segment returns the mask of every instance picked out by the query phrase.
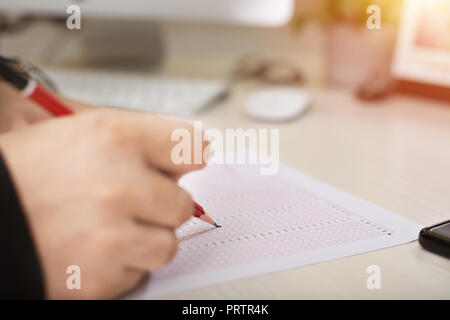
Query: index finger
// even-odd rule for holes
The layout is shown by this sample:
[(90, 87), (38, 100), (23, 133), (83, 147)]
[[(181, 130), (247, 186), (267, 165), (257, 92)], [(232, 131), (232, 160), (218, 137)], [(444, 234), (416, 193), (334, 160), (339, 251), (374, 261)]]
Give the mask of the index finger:
[(120, 131), (119, 139), (124, 141), (125, 143), (135, 145), (138, 151), (142, 153), (145, 161), (148, 165), (163, 172), (168, 175), (176, 178), (190, 171), (200, 169), (205, 166), (207, 159), (206, 153), (209, 142), (204, 139), (204, 135), (202, 129), (194, 126), (184, 121), (178, 120), (170, 117), (140, 112), (128, 111), (114, 111), (120, 113), (120, 116), (115, 118), (114, 122), (121, 121), (117, 128), (112, 131)]

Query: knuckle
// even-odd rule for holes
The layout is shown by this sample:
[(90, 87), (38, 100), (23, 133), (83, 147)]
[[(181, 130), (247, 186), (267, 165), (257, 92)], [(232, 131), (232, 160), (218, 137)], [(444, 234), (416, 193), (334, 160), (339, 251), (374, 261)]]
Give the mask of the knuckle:
[(202, 167), (206, 166), (206, 162), (208, 161), (211, 156), (213, 150), (213, 146), (212, 146), (210, 141), (205, 139), (203, 139), (202, 144), (202, 148), (203, 160), (205, 160), (201, 163), (201, 167)]
[(164, 188), (159, 185), (153, 181), (151, 179), (150, 182), (146, 187), (147, 192), (148, 191), (146, 195), (147, 199), (147, 203), (151, 205), (153, 207), (159, 202), (163, 199), (161, 199), (161, 194), (164, 194)]
[[(201, 152), (202, 157), (201, 159), (201, 163), (195, 163), (195, 166), (196, 165), (194, 169), (200, 169), (204, 167), (209, 157), (210, 149), (210, 142), (205, 135), (204, 131), (198, 128), (194, 128), (194, 131), (196, 135), (202, 137), (201, 146), (200, 145), (201, 150), (197, 150), (197, 151), (197, 152)], [(192, 148), (198, 147), (194, 144), (193, 143)], [(191, 150), (193, 151), (191, 152), (195, 152), (196, 150)]]
[(90, 130), (93, 134), (93, 136), (97, 138), (102, 145), (121, 145), (128, 141), (130, 136), (131, 132), (126, 124), (119, 119), (100, 113), (92, 116), (90, 124)]
[(97, 239), (98, 247), (99, 251), (105, 255), (109, 255), (111, 253), (116, 252), (120, 244), (120, 238), (118, 232), (115, 232), (111, 230), (106, 230), (108, 231), (101, 232), (97, 235)]
[(128, 203), (133, 196), (133, 192), (131, 187), (125, 184), (116, 184), (114, 185), (108, 185), (98, 188), (97, 195), (97, 199), (100, 203), (101, 206), (108, 208), (113, 208), (119, 205), (123, 205), (123, 203)]
[(206, 167), (208, 160), (210, 160), (212, 158), (214, 151), (213, 147), (210, 143), (209, 141), (203, 144), (202, 153), (203, 156), (201, 165), (200, 163), (199, 165), (199, 169)]

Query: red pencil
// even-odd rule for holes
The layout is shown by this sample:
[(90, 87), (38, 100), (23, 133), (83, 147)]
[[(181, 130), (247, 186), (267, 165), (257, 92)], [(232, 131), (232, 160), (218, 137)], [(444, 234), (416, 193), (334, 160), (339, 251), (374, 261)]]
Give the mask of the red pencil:
[[(20, 91), (23, 96), (36, 102), (40, 106), (56, 116), (62, 116), (75, 114), (75, 112), (49, 92), (35, 80), (29, 78), (8, 64), (5, 59), (0, 57), (0, 75), (8, 82)], [(202, 220), (216, 227), (220, 227), (204, 210), (198, 203), (194, 202), (194, 211), (193, 216)]]
[(202, 220), (216, 227), (216, 228), (221, 227), (221, 226), (216, 223), (204, 210), (202, 206), (201, 206), (196, 202), (194, 200), (194, 212), (193, 216)]

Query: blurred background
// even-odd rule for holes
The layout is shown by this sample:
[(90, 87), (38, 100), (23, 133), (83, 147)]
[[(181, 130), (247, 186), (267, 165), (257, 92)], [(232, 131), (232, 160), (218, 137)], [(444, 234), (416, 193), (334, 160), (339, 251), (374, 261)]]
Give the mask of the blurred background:
[[(215, 1), (194, 0), (186, 1), (154, 1), (150, 4), (139, 0), (129, 2), (96, 0), (85, 1), (23, 0), (4, 0), (0, 6), (1, 36), (1, 53), (44, 66), (59, 67), (151, 72), (168, 75), (221, 79), (271, 81), (260, 74), (250, 78), (246, 72), (262, 65), (269, 65), (269, 77), (280, 77), (279, 81), (312, 86), (331, 86), (351, 89), (360, 97), (367, 100), (383, 98), (389, 95), (397, 85), (393, 80), (403, 79), (417, 83), (427, 83), (438, 87), (439, 94), (434, 96), (448, 96), (449, 78), (449, 59), (450, 20), (447, 0), (418, 1), (388, 0), (291, 0), (258, 2), (253, 0)], [(420, 61), (424, 65), (434, 60), (442, 81), (430, 81), (426, 74), (404, 75), (401, 70), (409, 67), (393, 67), (395, 49), (401, 41), (404, 48), (408, 47), (406, 41), (428, 51), (429, 57)], [(70, 13), (67, 8), (75, 4), (81, 9), (81, 30), (68, 30), (66, 25)], [(380, 27), (376, 29), (369, 29), (368, 20), (373, 15), (366, 10), (372, 5), (378, 6)], [(419, 10), (423, 15), (411, 17), (401, 34), (402, 23), (410, 13)], [(403, 50), (401, 59), (404, 64), (412, 58)], [(425, 92), (435, 92), (433, 88), (426, 88)]]

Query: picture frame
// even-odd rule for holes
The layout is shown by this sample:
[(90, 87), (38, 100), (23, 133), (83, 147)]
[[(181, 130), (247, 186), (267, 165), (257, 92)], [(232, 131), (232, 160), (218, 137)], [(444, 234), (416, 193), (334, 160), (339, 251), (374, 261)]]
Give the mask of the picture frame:
[(400, 82), (402, 88), (419, 93), (423, 93), (434, 96), (441, 95), (450, 98), (450, 1), (446, 0), (405, 0), (391, 71), (393, 76)]

